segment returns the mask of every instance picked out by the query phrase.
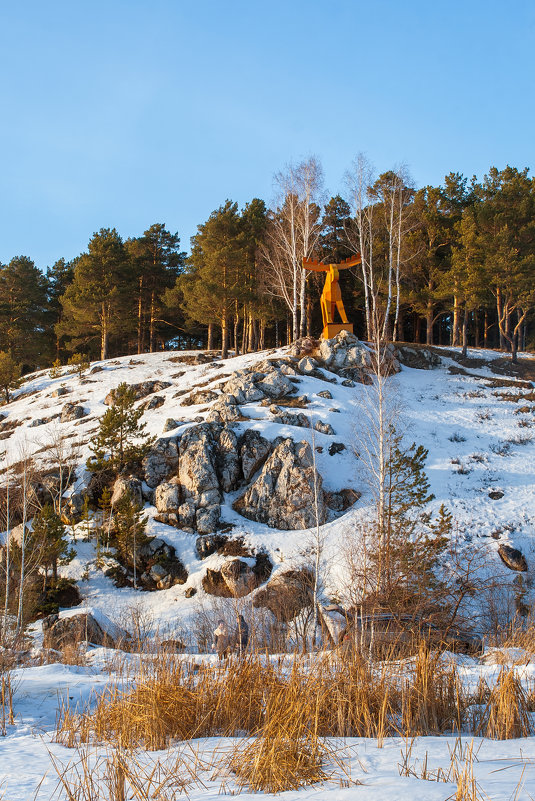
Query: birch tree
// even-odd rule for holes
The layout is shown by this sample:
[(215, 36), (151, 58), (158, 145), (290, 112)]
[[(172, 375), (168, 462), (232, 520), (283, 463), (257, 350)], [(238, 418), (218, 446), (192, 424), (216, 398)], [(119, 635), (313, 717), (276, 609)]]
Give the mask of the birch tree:
[(323, 198), (323, 173), (321, 165), (314, 156), (296, 165), (292, 164), (274, 177), (276, 191), (275, 208), (270, 212), (266, 235), (266, 241), (262, 248), (266, 269), (266, 284), (271, 294), (284, 302), (291, 316), (293, 340), (305, 335), (306, 323), (306, 272), (302, 267), (302, 259), (311, 257), (318, 244), (321, 231), (320, 208)]

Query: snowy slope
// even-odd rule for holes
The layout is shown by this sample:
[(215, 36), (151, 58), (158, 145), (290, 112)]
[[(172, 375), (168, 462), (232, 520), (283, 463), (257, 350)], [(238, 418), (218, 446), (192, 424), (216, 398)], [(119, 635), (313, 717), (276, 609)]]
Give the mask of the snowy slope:
[[(492, 382), (497, 377), (488, 367), (488, 361), (501, 355), (486, 351), (471, 351), (468, 356), (483, 366), (470, 368), (469, 375), (452, 374), (448, 369), (456, 364), (445, 351), (440, 367), (429, 371), (403, 367), (399, 374), (389, 379), (389, 395), (399, 408), (398, 423), (407, 443), (414, 441), (429, 449), (427, 471), (436, 500), (430, 505), (433, 512), (444, 502), (454, 516), (461, 549), (479, 547), (493, 554), (490, 568), (510, 580), (516, 575), (504, 567), (497, 556), (498, 543), (507, 543), (521, 548), (530, 566), (535, 563), (535, 448), (532, 436), (535, 404), (529, 402), (527, 411), (517, 412), (527, 404), (502, 400)], [(160, 437), (168, 417), (184, 422), (166, 436), (180, 434), (195, 420), (205, 419), (212, 404), (181, 406), (184, 392), (202, 384), (203, 389), (218, 389), (233, 372), (287, 353), (283, 349), (190, 366), (178, 361), (195, 353), (169, 352), (130, 357), (95, 363), (84, 379), (65, 374), (53, 379), (46, 370), (30, 377), (10, 404), (1, 408), (5, 423), (21, 422), (8, 437), (0, 441), (0, 467), (18, 461), (22, 454), (33, 454), (42, 467), (52, 463), (45, 447), (60, 435), (80, 446), (79, 484), (88, 478), (83, 466), (109, 391), (125, 381), (129, 384), (158, 379), (171, 382), (171, 386), (157, 393), (165, 399), (161, 407), (144, 412), (147, 433)], [(319, 420), (331, 422), (335, 436), (313, 432), (317, 463), (327, 491), (353, 488), (363, 495), (348, 513), (324, 525), (325, 546), (323, 556), (327, 595), (341, 594), (344, 582), (344, 555), (342, 546), (357, 521), (368, 513), (371, 500), (361, 462), (356, 457), (369, 391), (367, 386), (343, 387), (340, 378), (331, 373), (332, 384), (305, 375), (299, 379), (298, 394), (308, 396), (309, 406), (298, 410), (309, 416), (312, 424)], [(119, 621), (130, 606), (142, 604), (153, 615), (159, 630), (182, 635), (203, 593), (200, 582), (207, 567), (218, 567), (223, 559), (216, 554), (201, 562), (195, 552), (195, 536), (152, 520), (155, 509), (148, 506), (149, 532), (173, 544), (190, 575), (186, 585), (148, 594), (126, 588), (119, 590), (94, 566), (93, 544), (77, 541), (77, 557), (63, 572), (79, 581), (85, 604), (104, 609), (111, 618)], [(296, 564), (312, 540), (312, 532), (278, 531), (243, 518), (230, 507), (235, 496), (228, 495), (222, 511), (222, 520), (233, 524), (232, 537), (242, 536), (252, 546), (265, 548), (277, 570)], [(245, 421), (235, 424), (237, 432), (250, 425), (271, 440), (281, 435), (311, 442), (311, 430), (274, 423), (268, 408), (256, 402), (240, 406)], [(58, 416), (66, 402), (82, 404), (88, 414), (79, 421), (61, 423)], [(333, 441), (344, 443), (347, 449), (331, 457), (327, 449)], [(197, 587), (198, 594), (190, 601), (183, 596), (188, 587)], [(504, 492), (500, 500), (488, 498), (493, 489)], [(325, 388), (332, 392), (332, 400), (317, 396)], [(509, 394), (525, 393), (527, 389), (507, 388)], [(56, 417), (49, 422), (32, 426), (36, 420)], [(59, 387), (68, 391), (60, 397), (53, 397)]]

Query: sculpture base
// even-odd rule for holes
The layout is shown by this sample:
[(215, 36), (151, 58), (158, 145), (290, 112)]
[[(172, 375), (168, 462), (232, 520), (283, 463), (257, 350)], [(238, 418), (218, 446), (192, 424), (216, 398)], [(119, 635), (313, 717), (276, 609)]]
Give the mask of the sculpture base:
[(353, 334), (353, 324), (349, 323), (345, 324), (335, 324), (331, 323), (326, 325), (323, 329), (322, 336), (323, 339), (331, 339), (335, 336), (342, 331), (346, 331)]

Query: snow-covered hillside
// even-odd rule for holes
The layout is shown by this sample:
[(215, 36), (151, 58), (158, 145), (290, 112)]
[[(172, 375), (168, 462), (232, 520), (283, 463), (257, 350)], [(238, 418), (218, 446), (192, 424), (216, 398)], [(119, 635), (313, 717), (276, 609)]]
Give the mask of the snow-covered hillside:
[[(491, 369), (491, 361), (502, 355), (480, 350), (468, 352), (470, 368), (460, 368), (454, 351), (444, 351), (435, 369), (418, 369), (402, 366), (400, 372), (388, 379), (389, 395), (399, 408), (398, 423), (406, 441), (424, 445), (428, 450), (427, 472), (435, 498), (430, 509), (434, 513), (443, 502), (454, 515), (461, 549), (482, 548), (491, 554), (491, 568), (511, 581), (515, 574), (504, 567), (496, 552), (500, 543), (520, 548), (526, 558), (530, 578), (535, 554), (535, 448), (533, 438), (535, 405), (525, 382), (510, 386)], [(65, 373), (52, 379), (46, 370), (29, 377), (12, 402), (2, 408), (0, 468), (19, 461), (24, 454), (33, 456), (43, 468), (53, 464), (53, 454), (46, 448), (60, 437), (80, 447), (77, 487), (84, 486), (89, 476), (83, 467), (109, 392), (122, 383), (163, 382), (137, 403), (147, 405), (143, 418), (148, 433), (158, 438), (176, 437), (209, 416), (225, 384), (235, 375), (256, 369), (267, 361), (288, 358), (288, 348), (222, 360), (197, 353), (169, 352), (130, 357), (95, 363), (83, 378)], [(311, 428), (283, 424), (274, 407), (256, 400), (239, 404), (240, 418), (231, 425), (238, 436), (250, 427), (271, 441), (280, 436), (309, 443), (315, 450), (316, 465), (327, 493), (349, 488), (362, 495), (345, 513), (329, 511), (324, 527), (323, 571), (327, 596), (340, 595), (344, 581), (343, 544), (355, 522), (369, 511), (371, 498), (361, 462), (356, 457), (370, 391), (366, 385), (342, 379), (340, 375), (325, 368), (314, 375), (298, 373), (291, 377), (302, 403), (301, 408), (285, 410), (306, 415)], [(85, 603), (104, 610), (113, 619), (124, 617), (124, 610), (139, 602), (152, 613), (161, 630), (183, 634), (203, 593), (201, 582), (207, 568), (219, 569), (225, 558), (217, 552), (202, 561), (196, 553), (196, 534), (155, 521), (156, 509), (147, 503), (148, 531), (174, 546), (189, 575), (185, 584), (150, 593), (117, 587), (96, 568), (93, 543), (77, 541), (77, 557), (62, 572), (78, 580)], [(310, 530), (279, 530), (243, 517), (231, 507), (239, 492), (225, 493), (221, 510), (221, 526), (228, 526), (231, 538), (241, 538), (254, 551), (261, 549), (268, 554), (276, 572), (298, 563), (314, 536)], [(82, 417), (62, 423), (62, 412), (67, 404), (83, 407)], [(204, 402), (191, 405), (182, 404), (195, 388), (202, 388)], [(328, 422), (335, 434), (315, 430)], [(198, 592), (190, 599), (192, 587)]]

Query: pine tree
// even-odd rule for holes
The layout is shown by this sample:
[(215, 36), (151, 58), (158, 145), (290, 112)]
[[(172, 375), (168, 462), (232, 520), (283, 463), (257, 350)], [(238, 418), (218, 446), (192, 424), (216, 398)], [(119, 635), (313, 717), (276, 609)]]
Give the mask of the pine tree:
[(11, 260), (8, 265), (0, 265), (0, 348), (8, 352), (19, 363), (23, 361), (32, 366), (47, 361), (49, 357), (46, 331), (47, 309), (47, 294), (46, 279), (31, 259), (21, 256)]
[(166, 291), (172, 288), (184, 267), (185, 253), (179, 251), (180, 239), (177, 232), (173, 234), (166, 229), (164, 224), (158, 223), (149, 227), (141, 237), (131, 239), (126, 242), (126, 248), (132, 264), (137, 286), (137, 352), (141, 353), (147, 350), (152, 353), (157, 347), (157, 336), (163, 322), (160, 318), (165, 305), (164, 299)]
[(115, 229), (100, 229), (90, 240), (87, 253), (82, 254), (76, 262), (73, 280), (61, 298), (63, 310), (62, 319), (56, 326), (57, 337), (68, 337), (70, 341), (69, 348), (74, 351), (80, 344), (89, 347), (97, 340), (100, 346), (100, 359), (107, 359), (110, 352), (110, 340), (113, 335), (125, 335), (132, 327), (131, 311), (132, 305), (132, 269), (121, 238)]
[(50, 504), (46, 504), (34, 518), (32, 528), (31, 541), (39, 544), (40, 550), (40, 563), (44, 570), (44, 586), (46, 587), (49, 569), (51, 570), (54, 583), (56, 583), (58, 578), (57, 570), (59, 561), (71, 561), (75, 554), (69, 547), (65, 527), (60, 517)]
[(111, 406), (100, 419), (99, 431), (91, 448), (93, 456), (88, 459), (87, 466), (89, 470), (94, 471), (109, 469), (118, 472), (129, 463), (138, 461), (144, 456), (152, 441), (144, 434), (145, 424), (139, 422), (143, 414), (143, 409), (133, 407), (136, 400), (135, 390), (122, 382), (113, 393)]
[(188, 268), (181, 282), (181, 288), (184, 295), (184, 307), (187, 315), (200, 322), (208, 323), (217, 321), (221, 328), (221, 358), (227, 358), (229, 343), (229, 325), (236, 308), (236, 304), (241, 305), (244, 297), (244, 288), (243, 277), (246, 255), (237, 204), (229, 200), (222, 206), (213, 212), (205, 223), (198, 226), (198, 232), (192, 239), (192, 252), (188, 262)]
[(145, 533), (148, 518), (142, 515), (142, 507), (133, 500), (130, 492), (126, 492), (115, 507), (115, 513), (113, 521), (113, 542), (119, 554), (120, 561), (133, 569), (134, 588), (137, 588), (137, 574), (139, 558), (139, 548), (149, 540)]
[(8, 352), (0, 351), (0, 387), (4, 394), (5, 403), (9, 403), (10, 399), (10, 392), (16, 389), (20, 386), (20, 368), (16, 363)]

